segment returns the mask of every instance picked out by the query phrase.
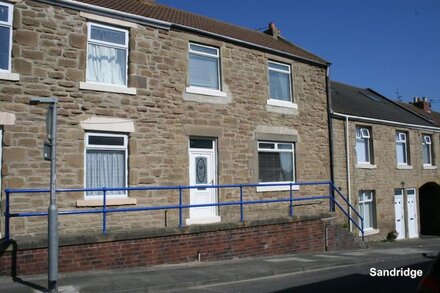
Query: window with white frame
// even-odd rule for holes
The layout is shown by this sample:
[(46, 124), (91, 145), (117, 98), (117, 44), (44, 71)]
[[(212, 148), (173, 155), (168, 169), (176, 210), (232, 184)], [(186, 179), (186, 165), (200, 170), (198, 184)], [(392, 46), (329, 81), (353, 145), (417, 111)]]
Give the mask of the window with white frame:
[(433, 158), (432, 149), (432, 139), (431, 135), (423, 134), (422, 137), (422, 149), (423, 165), (427, 165), (428, 166), (433, 165), (433, 163), (432, 156)]
[(408, 137), (406, 132), (397, 131), (396, 134), (396, 154), (397, 164), (400, 165), (407, 165), (410, 163), (409, 162), (408, 142), (407, 137)]
[[(95, 133), (86, 133), (85, 142), (85, 188), (100, 188), (104, 187), (108, 188), (127, 187), (127, 151), (128, 139), (127, 135)], [(113, 197), (117, 196), (127, 196), (127, 191), (110, 191), (106, 194)], [(90, 191), (85, 194), (89, 197), (92, 196), (102, 196), (102, 191)]]
[(259, 173), (259, 182), (274, 182), (278, 183), (285, 182), (294, 182), (295, 178), (294, 153), (294, 143), (276, 142), (258, 142), (258, 151)]
[(118, 86), (127, 86), (127, 68), (129, 35), (128, 30), (94, 23), (88, 23), (88, 47), (87, 70), (87, 82)]
[(376, 215), (375, 198), (374, 191), (372, 190), (364, 190), (359, 192), (359, 212), (360, 214), (364, 220), (364, 232), (365, 230), (374, 229), (376, 226)]
[(293, 102), (292, 97), (291, 69), (291, 65), (270, 61), (268, 63), (269, 81), (269, 85), (270, 99), (274, 100), (278, 100), (286, 102)]
[(368, 128), (360, 127), (356, 127), (356, 149), (357, 163), (360, 164), (372, 164), (372, 156), (371, 145), (372, 147), (371, 140), (370, 131)]
[(214, 47), (192, 43), (189, 43), (189, 86), (192, 87), (205, 88), (213, 90), (221, 90), (220, 81), (221, 80), (220, 76), (219, 49)]
[(0, 72), (11, 72), (11, 61), (12, 39), (12, 31), (13, 9), (13, 5), (2, 2), (0, 2)]

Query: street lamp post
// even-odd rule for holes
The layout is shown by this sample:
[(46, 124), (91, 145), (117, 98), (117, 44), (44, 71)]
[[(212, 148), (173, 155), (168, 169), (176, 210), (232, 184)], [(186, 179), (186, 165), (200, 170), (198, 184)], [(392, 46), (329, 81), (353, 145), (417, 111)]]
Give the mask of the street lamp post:
[(44, 160), (50, 160), (50, 204), (48, 210), (48, 291), (52, 293), (54, 292), (58, 292), (58, 255), (59, 251), (58, 242), (58, 210), (56, 200), (56, 148), (57, 126), (57, 105), (58, 99), (53, 97), (49, 98), (31, 98), (30, 104), (34, 105), (41, 104), (49, 104), (46, 120), (47, 140), (44, 144)]

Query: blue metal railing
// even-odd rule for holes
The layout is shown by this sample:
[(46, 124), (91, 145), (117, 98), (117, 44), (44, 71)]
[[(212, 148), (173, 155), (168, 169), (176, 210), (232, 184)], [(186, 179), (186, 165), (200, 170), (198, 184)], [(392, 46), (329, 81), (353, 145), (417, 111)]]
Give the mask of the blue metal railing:
[[(294, 216), (294, 202), (325, 199), (329, 199), (329, 207), (330, 211), (334, 211), (336, 206), (340, 208), (347, 218), (358, 228), (362, 235), (362, 240), (364, 240), (363, 225), (363, 219), (360, 215), (332, 183), (328, 181), (322, 182), (273, 183), (241, 184), (206, 185), (188, 186), (146, 186), (142, 187), (100, 188), (87, 188), (57, 189), (56, 193), (79, 192), (102, 192), (103, 196), (103, 203), (102, 208), (83, 210), (64, 210), (57, 213), (61, 215), (98, 214), (102, 214), (102, 231), (105, 235), (107, 231), (107, 213), (148, 211), (173, 209), (178, 210), (179, 217), (179, 227), (183, 227), (183, 210), (190, 208), (209, 207), (236, 206), (240, 206), (240, 221), (244, 221), (244, 205), (251, 205), (277, 203), (281, 203), (285, 202), (289, 203), (289, 215)], [(107, 208), (107, 202), (108, 192), (117, 191), (153, 191), (156, 190), (178, 190), (178, 205), (152, 206), (132, 207), (118, 208)], [(183, 191), (197, 188), (216, 189), (239, 188), (239, 201), (211, 203), (207, 204), (183, 204)], [(51, 191), (48, 189), (5, 189), (5, 238), (10, 240), (10, 218), (19, 217), (26, 217), (47, 216), (47, 212), (23, 212), (11, 213), (10, 208), (10, 198), (11, 194), (23, 194), (46, 193)], [(267, 199), (259, 200), (243, 200), (243, 188), (270, 187), (281, 187), (283, 186), (288, 187), (289, 194), (288, 198)], [(304, 197), (294, 197), (293, 187), (300, 186), (315, 186), (318, 185), (329, 185), (329, 194)], [(360, 222), (360, 227), (356, 222), (343, 208), (336, 200), (334, 194), (334, 189), (346, 203), (349, 208), (355, 212), (358, 217)]]

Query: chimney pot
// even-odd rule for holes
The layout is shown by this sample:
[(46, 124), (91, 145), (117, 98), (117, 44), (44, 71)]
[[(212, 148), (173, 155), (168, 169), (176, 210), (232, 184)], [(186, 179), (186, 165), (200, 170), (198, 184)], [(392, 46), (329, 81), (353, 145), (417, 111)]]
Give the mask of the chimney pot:
[(276, 26), (274, 22), (270, 22), (268, 26), (268, 29), (265, 31), (263, 32), (265, 33), (272, 36), (274, 39), (278, 39), (278, 38), (280, 35), (280, 31)]

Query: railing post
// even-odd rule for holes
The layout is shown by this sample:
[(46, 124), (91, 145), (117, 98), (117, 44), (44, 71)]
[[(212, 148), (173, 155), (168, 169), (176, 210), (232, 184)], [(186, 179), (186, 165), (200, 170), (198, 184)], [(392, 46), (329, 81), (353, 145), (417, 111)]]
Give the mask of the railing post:
[(330, 181), (329, 184), (329, 210), (330, 212), (334, 212), (335, 210), (335, 205), (334, 200), (335, 202), (334, 187), (333, 185)]
[(106, 201), (107, 191), (106, 187), (103, 187), (103, 227), (102, 231), (104, 235), (105, 234), (107, 233), (106, 222), (106, 218), (107, 210)]
[(180, 184), (179, 187), (179, 227), (182, 227), (183, 226), (182, 211), (182, 188)]
[(364, 241), (364, 220), (365, 219), (361, 218), (361, 224), (362, 232), (361, 230), (362, 236), (362, 241)]
[(292, 183), (291, 181), (289, 185), (290, 187), (290, 203), (289, 210), (289, 214), (292, 218), (294, 212), (293, 209), (293, 196)]
[(243, 202), (243, 186), (244, 185), (240, 184), (240, 221), (242, 222), (244, 221), (244, 217)]
[(5, 200), (5, 206), (6, 204), (5, 210), (5, 214), (4, 212), (5, 218), (5, 238), (6, 240), (10, 240), (10, 193), (9, 189), (6, 189), (5, 192), (6, 197)]

